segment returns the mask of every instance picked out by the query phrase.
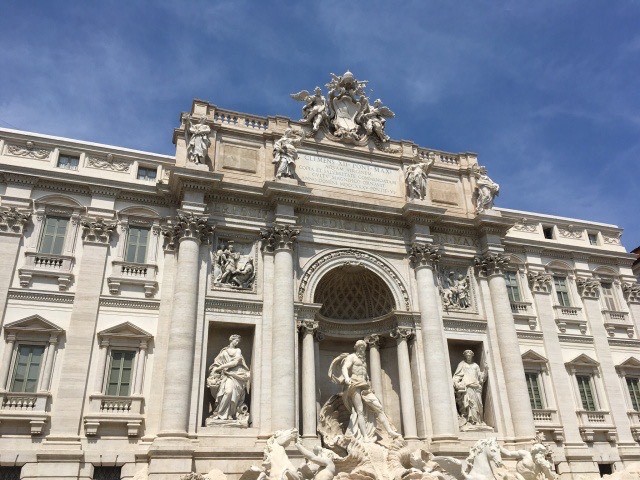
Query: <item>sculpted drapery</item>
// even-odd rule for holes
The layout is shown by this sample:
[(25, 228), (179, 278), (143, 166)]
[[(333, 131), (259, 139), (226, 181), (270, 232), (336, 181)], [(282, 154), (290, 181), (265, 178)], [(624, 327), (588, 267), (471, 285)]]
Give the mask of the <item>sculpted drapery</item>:
[(232, 420), (237, 418), (238, 409), (244, 405), (245, 396), (249, 386), (250, 372), (240, 350), (237, 346), (240, 341), (240, 335), (231, 335), (230, 340), (230, 345), (222, 349), (215, 359), (213, 364), (209, 367), (210, 373), (206, 383), (215, 401), (215, 408), (213, 414), (213, 419)]
[(482, 396), (483, 385), (486, 378), (486, 371), (481, 371), (479, 366), (473, 362), (474, 353), (470, 350), (466, 350), (463, 354), (465, 359), (459, 363), (453, 376), (453, 384), (455, 392), (456, 400), (460, 416), (468, 423), (474, 425), (485, 425), (483, 418), (484, 416)]

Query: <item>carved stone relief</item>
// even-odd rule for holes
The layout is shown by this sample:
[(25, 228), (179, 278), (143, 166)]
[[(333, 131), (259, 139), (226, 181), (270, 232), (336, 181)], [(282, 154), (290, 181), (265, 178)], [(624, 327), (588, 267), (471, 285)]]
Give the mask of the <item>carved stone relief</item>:
[(227, 289), (250, 290), (254, 289), (256, 272), (257, 256), (257, 243), (241, 243), (231, 240), (219, 239), (217, 248), (214, 255), (212, 279), (212, 288), (219, 289)]
[(7, 154), (14, 156), (21, 157), (31, 158), (39, 160), (43, 160), (48, 158), (51, 152), (51, 149), (37, 148), (33, 141), (27, 141), (25, 145), (26, 146), (14, 145), (11, 144), (7, 145)]
[(443, 266), (438, 269), (438, 286), (443, 306), (446, 311), (453, 310), (469, 310), (472, 305), (471, 281), (468, 268), (462, 267), (451, 267)]
[(129, 172), (131, 167), (131, 163), (124, 160), (119, 160), (115, 158), (113, 154), (107, 154), (104, 159), (92, 156), (87, 156), (86, 166), (92, 168), (108, 170), (125, 173)]

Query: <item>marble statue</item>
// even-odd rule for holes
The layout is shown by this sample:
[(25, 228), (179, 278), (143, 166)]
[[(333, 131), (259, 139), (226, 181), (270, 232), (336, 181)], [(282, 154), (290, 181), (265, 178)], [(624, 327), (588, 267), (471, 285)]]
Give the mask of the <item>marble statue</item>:
[(363, 112), (362, 117), (363, 125), (368, 136), (370, 136), (375, 134), (380, 142), (387, 143), (391, 138), (385, 133), (384, 128), (386, 122), (386, 118), (393, 118), (395, 115), (389, 108), (383, 105), (381, 99), (375, 99), (373, 106), (368, 106)]
[(480, 213), (493, 208), (495, 197), (497, 197), (499, 193), (499, 184), (495, 183), (487, 174), (486, 167), (480, 166), (473, 170), (476, 178), (475, 201), (476, 213)]
[(530, 450), (524, 450), (510, 451), (501, 446), (501, 453), (504, 457), (517, 459), (515, 476), (517, 480), (557, 480), (558, 476), (554, 471), (554, 467), (552, 461), (550, 461), (551, 453), (550, 449), (545, 445), (539, 433), (535, 438), (534, 443)]
[(248, 408), (244, 402), (246, 394), (249, 388), (250, 371), (242, 355), (241, 349), (237, 347), (241, 339), (240, 335), (231, 335), (228, 346), (223, 348), (216, 357), (213, 363), (209, 368), (209, 375), (206, 382), (214, 399), (215, 407), (212, 415), (207, 420), (207, 425), (214, 424), (226, 424), (248, 427), (249, 415)]
[(381, 403), (372, 390), (367, 370), (366, 355), (366, 343), (363, 339), (355, 343), (355, 353), (344, 353), (335, 358), (330, 365), (329, 374), (332, 381), (342, 386), (341, 399), (350, 415), (347, 431), (352, 435), (366, 442), (375, 441), (377, 422), (391, 438), (400, 436), (391, 425)]
[(487, 367), (482, 371), (478, 365), (473, 360), (474, 352), (466, 349), (463, 353), (464, 360), (459, 363), (453, 376), (453, 384), (462, 430), (474, 429), (478, 427), (486, 426), (484, 418), (482, 395), (483, 386), (487, 375)]
[(214, 284), (233, 288), (244, 289), (248, 289), (252, 288), (255, 278), (255, 271), (254, 260), (251, 254), (243, 255), (235, 250), (233, 241), (220, 244), (215, 254), (213, 270), (213, 278)]
[(453, 457), (439, 456), (433, 457), (433, 461), (440, 465), (444, 470), (458, 480), (503, 480), (505, 476), (509, 475), (500, 474), (494, 470), (494, 465), (498, 468), (504, 469), (504, 464), (502, 463), (501, 450), (496, 438), (487, 438), (479, 440), (471, 449), (467, 459), (461, 461)]
[(190, 124), (188, 131), (189, 131), (187, 150), (187, 154), (188, 160), (196, 164), (205, 164), (208, 149), (211, 143), (209, 136), (211, 130), (209, 126), (204, 123), (204, 118), (202, 118), (198, 124)]
[(334, 460), (335, 455), (333, 452), (318, 445), (314, 447), (313, 451), (305, 447), (298, 436), (295, 446), (306, 459), (312, 461), (320, 467), (314, 474), (314, 480), (332, 480), (336, 474), (336, 467)]
[(430, 156), (427, 162), (421, 162), (413, 164), (407, 167), (405, 173), (405, 181), (407, 188), (407, 193), (410, 199), (414, 199), (416, 198), (422, 200), (426, 197), (427, 189), (427, 180), (429, 171), (435, 162), (434, 158)]
[(261, 465), (251, 467), (250, 472), (257, 473), (256, 480), (300, 480), (299, 472), (289, 459), (285, 449), (293, 441), (298, 440), (298, 432), (296, 428), (292, 428), (287, 430), (281, 430), (277, 431), (267, 440), (263, 454), (263, 460)]
[(456, 277), (456, 272), (450, 271), (447, 277), (445, 279), (443, 274), (441, 277), (441, 281), (440, 290), (443, 306), (446, 310), (453, 308), (466, 309), (471, 306), (470, 297), (470, 282), (468, 276), (463, 274), (458, 273)]
[(314, 135), (319, 129), (322, 123), (327, 117), (327, 106), (325, 97), (322, 95), (322, 91), (320, 87), (315, 87), (314, 94), (310, 94), (306, 89), (298, 93), (290, 95), (293, 99), (306, 102), (303, 108), (303, 117), (299, 122), (312, 125), (312, 135)]
[(302, 136), (297, 133), (292, 129), (288, 128), (282, 137), (274, 143), (273, 158), (274, 156), (272, 163), (277, 164), (275, 177), (279, 179), (283, 177), (295, 178), (295, 163), (298, 157), (297, 147), (302, 143)]

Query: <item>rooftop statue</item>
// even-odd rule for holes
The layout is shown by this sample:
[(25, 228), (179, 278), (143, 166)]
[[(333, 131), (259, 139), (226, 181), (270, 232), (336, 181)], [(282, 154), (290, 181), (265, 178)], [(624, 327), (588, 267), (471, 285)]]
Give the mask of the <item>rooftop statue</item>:
[(302, 141), (302, 136), (289, 127), (282, 137), (274, 143), (273, 158), (274, 156), (272, 163), (276, 164), (276, 171), (275, 176), (278, 180), (283, 177), (291, 178), (295, 178), (295, 163), (298, 157), (297, 147), (299, 147)]
[(475, 201), (476, 213), (481, 213), (494, 207), (494, 203), (495, 197), (497, 197), (499, 193), (499, 184), (495, 183), (487, 174), (486, 167), (480, 166), (472, 170), (476, 178), (476, 188), (474, 193)]
[(432, 152), (430, 152), (427, 162), (419, 162), (408, 166), (405, 171), (405, 181), (407, 188), (407, 194), (410, 199), (418, 199), (422, 200), (426, 197), (427, 189), (427, 182), (428, 174), (435, 162), (435, 159)]
[(188, 160), (196, 164), (204, 164), (206, 160), (208, 149), (211, 143), (209, 136), (211, 130), (209, 126), (204, 123), (204, 118), (201, 118), (200, 122), (196, 124), (190, 123), (188, 130), (187, 151), (187, 156)]

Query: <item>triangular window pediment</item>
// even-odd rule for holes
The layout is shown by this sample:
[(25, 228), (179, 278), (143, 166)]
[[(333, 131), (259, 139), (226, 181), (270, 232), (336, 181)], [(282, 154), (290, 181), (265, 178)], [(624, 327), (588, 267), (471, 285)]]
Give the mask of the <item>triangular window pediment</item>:
[(620, 364), (615, 367), (618, 372), (623, 374), (627, 372), (640, 373), (640, 360), (635, 357), (630, 357)]
[(547, 364), (548, 360), (543, 356), (533, 350), (529, 350), (522, 355), (522, 359), (523, 363), (528, 364), (533, 364), (531, 363), (540, 364)]
[(143, 338), (147, 339), (152, 338), (151, 334), (129, 322), (124, 322), (124, 323), (111, 327), (98, 333), (98, 337), (103, 338), (112, 338), (143, 339)]
[(586, 367), (595, 368), (599, 367), (599, 363), (595, 360), (585, 354), (582, 354), (568, 362), (564, 364), (569, 367)]
[(7, 324), (4, 327), (5, 332), (14, 334), (21, 333), (27, 333), (36, 334), (40, 333), (45, 334), (61, 334), (64, 330), (51, 322), (36, 314)]

